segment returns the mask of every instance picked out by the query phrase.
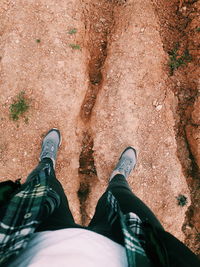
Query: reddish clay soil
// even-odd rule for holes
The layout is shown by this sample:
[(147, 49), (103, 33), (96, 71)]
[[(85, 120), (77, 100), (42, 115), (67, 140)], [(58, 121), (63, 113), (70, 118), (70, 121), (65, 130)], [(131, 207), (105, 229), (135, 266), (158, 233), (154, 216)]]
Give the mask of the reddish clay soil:
[[(52, 127), (60, 128), (63, 140), (58, 156), (56, 168), (57, 178), (61, 181), (69, 200), (71, 209), (77, 222), (86, 225), (92, 218), (97, 201), (106, 188), (109, 176), (122, 150), (128, 145), (132, 145), (138, 150), (138, 162), (136, 168), (129, 178), (130, 185), (134, 192), (152, 209), (166, 229), (188, 245), (196, 254), (200, 254), (200, 222), (200, 184), (199, 180), (200, 154), (200, 84), (199, 75), (200, 23), (199, 18), (200, 2), (196, 0), (179, 1), (149, 0), (140, 1), (132, 0), (73, 0), (69, 1), (43, 0), (5, 0), (0, 3), (0, 123), (1, 130), (0, 143), (0, 176), (2, 180), (22, 178), (23, 183), (29, 172), (37, 165), (42, 137)], [(30, 105), (29, 109), (17, 122), (10, 119), (10, 106), (20, 91), (25, 91), (25, 96)], [(170, 71), (169, 64), (170, 56), (176, 47), (177, 60), (187, 53), (190, 59), (174, 71)], [(187, 198), (187, 202), (184, 206), (178, 205), (177, 198), (181, 194)]]

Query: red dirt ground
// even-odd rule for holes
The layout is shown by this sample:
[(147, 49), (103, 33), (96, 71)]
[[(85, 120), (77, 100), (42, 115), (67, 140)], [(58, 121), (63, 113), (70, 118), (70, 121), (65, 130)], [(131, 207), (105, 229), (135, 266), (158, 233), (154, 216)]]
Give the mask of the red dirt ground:
[[(56, 169), (57, 177), (62, 183), (68, 197), (72, 211), (77, 222), (87, 224), (92, 217), (97, 200), (105, 190), (109, 176), (122, 150), (128, 145), (134, 145), (138, 152), (138, 165), (128, 180), (134, 192), (153, 210), (167, 230), (186, 243), (195, 253), (199, 255), (200, 205), (199, 189), (200, 143), (200, 109), (199, 56), (200, 24), (199, 17), (200, 1), (114, 0), (77, 0), (65, 1), (29, 0), (5, 0), (0, 2), (0, 125), (1, 129), (0, 144), (0, 174), (1, 180), (22, 178), (23, 182), (31, 170), (37, 165), (42, 137), (52, 127), (59, 128), (64, 139), (59, 152)], [(29, 111), (17, 121), (10, 120), (9, 108), (20, 91), (25, 91), (25, 96), (30, 105)], [(192, 57), (191, 61), (181, 66), (170, 75), (169, 66), (169, 52), (173, 50), (177, 43), (179, 58), (187, 49)], [(183, 207), (177, 204), (177, 198), (180, 194), (187, 197), (187, 204)]]

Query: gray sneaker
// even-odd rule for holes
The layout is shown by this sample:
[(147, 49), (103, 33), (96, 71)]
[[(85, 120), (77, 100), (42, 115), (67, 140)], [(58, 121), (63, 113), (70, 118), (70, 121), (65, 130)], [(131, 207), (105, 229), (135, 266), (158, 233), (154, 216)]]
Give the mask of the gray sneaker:
[(127, 147), (122, 153), (117, 164), (112, 173), (109, 179), (109, 183), (115, 175), (120, 174), (124, 176), (127, 179), (130, 173), (134, 168), (136, 164), (137, 157), (136, 150), (132, 147)]
[(55, 168), (55, 162), (58, 149), (61, 144), (61, 135), (59, 130), (54, 128), (47, 133), (42, 142), (42, 150), (39, 158), (40, 162), (43, 158), (50, 158), (53, 162), (54, 170)]

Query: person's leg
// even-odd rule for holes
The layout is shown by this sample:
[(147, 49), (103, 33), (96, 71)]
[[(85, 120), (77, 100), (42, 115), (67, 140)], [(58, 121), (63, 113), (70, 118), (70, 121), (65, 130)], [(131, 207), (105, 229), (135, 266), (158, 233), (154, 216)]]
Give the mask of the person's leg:
[[(106, 236), (119, 243), (123, 243), (123, 235), (119, 231), (119, 225), (116, 224), (113, 229), (110, 229), (107, 220), (107, 216), (105, 206), (107, 201), (107, 197), (108, 191), (111, 191), (117, 200), (121, 209), (121, 211), (125, 214), (129, 212), (132, 212), (138, 215), (142, 222), (147, 220), (156, 227), (163, 229), (162, 225), (160, 223), (156, 217), (150, 209), (135, 195), (134, 195), (129, 186), (127, 181), (127, 177), (131, 170), (125, 171), (124, 173), (124, 169), (127, 169), (128, 163), (122, 159), (118, 164), (113, 173), (112, 178), (109, 183), (108, 187), (106, 191), (99, 200), (96, 209), (94, 216), (89, 224), (89, 228)], [(129, 169), (134, 167), (134, 164), (131, 168), (129, 165)]]
[(82, 227), (78, 225), (75, 222), (69, 207), (68, 201), (61, 184), (60, 183), (56, 178), (52, 160), (49, 158), (44, 158), (28, 177), (27, 180), (28, 181), (33, 177), (39, 174), (40, 171), (47, 163), (50, 164), (51, 172), (50, 170), (50, 175), (45, 178), (48, 179), (48, 184), (60, 197), (60, 206), (54, 210), (54, 212), (42, 222), (36, 230), (36, 232), (42, 231), (63, 229), (61, 228)]
[(145, 205), (143, 201), (138, 198), (131, 190), (126, 179), (125, 179), (123, 175), (118, 174), (110, 182), (107, 190), (110, 190), (118, 201), (120, 207), (123, 213), (125, 214), (129, 212), (132, 212), (138, 215), (138, 216), (143, 222), (147, 220), (153, 225), (156, 227), (161, 228), (163, 229), (162, 225), (152, 211)]
[(61, 184), (56, 178), (54, 169), (55, 167), (55, 163), (58, 149), (61, 143), (61, 136), (59, 130), (55, 129), (51, 129), (46, 135), (43, 140), (42, 145), (42, 149), (40, 155), (40, 162), (36, 168), (30, 174), (27, 179), (27, 182), (35, 176), (39, 175), (40, 171), (48, 164), (50, 168), (49, 174), (46, 173), (46, 177), (48, 185), (60, 196), (60, 204), (58, 208), (55, 208), (54, 212), (42, 221), (42, 222), (36, 230), (36, 232), (50, 230), (56, 230), (64, 228), (77, 227), (81, 227), (74, 222), (74, 219), (70, 210), (67, 198), (65, 194)]
[(100, 234), (104, 235), (121, 244), (123, 244), (123, 236), (121, 232), (119, 232), (119, 222), (116, 223), (111, 230), (110, 226), (107, 220), (107, 211), (105, 208), (107, 200), (108, 191), (111, 191), (117, 200), (119, 204), (121, 210), (124, 214), (132, 212), (138, 215), (142, 222), (148, 220), (148, 222), (158, 228), (163, 229), (162, 225), (153, 213), (131, 190), (126, 180), (123, 175), (118, 174), (110, 182), (106, 191), (99, 200), (96, 207), (95, 213), (88, 227), (92, 230)]

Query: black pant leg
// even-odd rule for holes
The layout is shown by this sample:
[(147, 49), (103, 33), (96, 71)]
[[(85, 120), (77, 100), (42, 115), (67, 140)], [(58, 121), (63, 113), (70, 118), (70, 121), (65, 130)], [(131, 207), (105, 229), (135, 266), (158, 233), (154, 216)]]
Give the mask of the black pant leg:
[(107, 221), (107, 211), (105, 207), (107, 200), (107, 195), (108, 191), (111, 191), (117, 200), (121, 209), (124, 214), (131, 212), (137, 214), (142, 221), (148, 220), (151, 224), (158, 228), (163, 229), (162, 225), (160, 223), (156, 217), (150, 209), (137, 197), (133, 194), (125, 178), (121, 175), (116, 175), (109, 184), (106, 191), (99, 200), (96, 208), (95, 213), (88, 227), (97, 232), (108, 237), (114, 241), (118, 243), (123, 244), (123, 234), (119, 231), (120, 227), (119, 222), (116, 223), (111, 230), (110, 226)]
[(144, 221), (148, 220), (150, 224), (158, 228), (163, 229), (163, 227), (157, 218), (151, 210), (144, 203), (144, 202), (139, 199), (131, 190), (126, 179), (121, 175), (116, 175), (110, 182), (107, 190), (110, 190), (118, 201), (118, 202), (123, 213), (133, 212), (134, 213), (144, 222)]
[(55, 209), (53, 213), (46, 218), (44, 218), (44, 220), (39, 226), (36, 230), (36, 232), (43, 231), (52, 230), (56, 230), (64, 228), (68, 228), (75, 227), (73, 228), (82, 227), (75, 223), (74, 219), (69, 207), (68, 201), (61, 184), (56, 178), (52, 160), (48, 158), (44, 158), (38, 165), (30, 174), (27, 179), (27, 182), (34, 176), (39, 174), (40, 170), (48, 163), (51, 167), (50, 175), (48, 176), (47, 177), (48, 181), (48, 185), (56, 192), (57, 192), (60, 197), (61, 202), (59, 207)]

